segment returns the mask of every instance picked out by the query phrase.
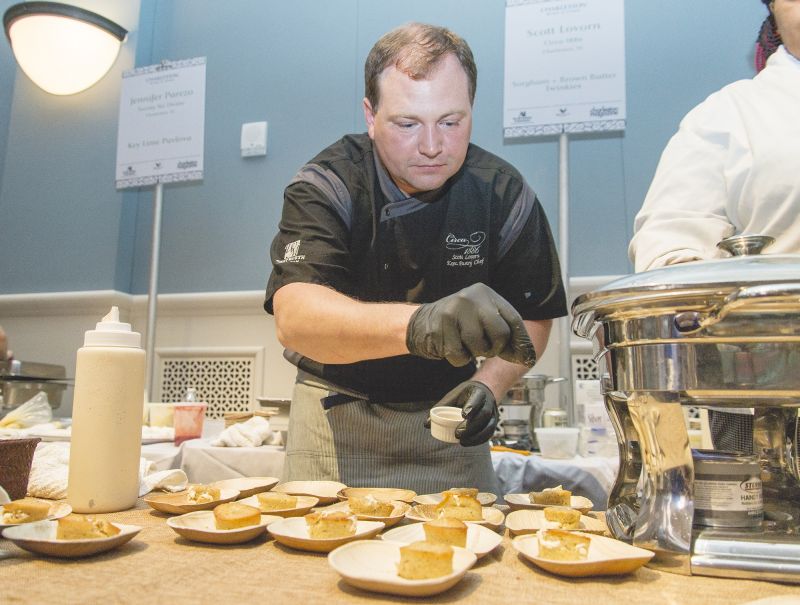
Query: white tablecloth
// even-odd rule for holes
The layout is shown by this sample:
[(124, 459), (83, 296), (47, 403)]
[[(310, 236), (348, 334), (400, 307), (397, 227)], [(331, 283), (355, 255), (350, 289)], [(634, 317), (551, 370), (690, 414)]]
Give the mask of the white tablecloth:
[(570, 459), (546, 459), (534, 454), (527, 456), (510, 452), (492, 452), (493, 465), (500, 481), (502, 494), (523, 493), (559, 485), (572, 491), (574, 495), (584, 496), (592, 500), (595, 510), (605, 510), (609, 492), (616, 479), (618, 464), (618, 457), (588, 457), (576, 456)]
[[(202, 438), (184, 442), (177, 448), (171, 441), (142, 445), (142, 457), (153, 463), (152, 471), (183, 469), (191, 483), (206, 483), (229, 478), (260, 476), (281, 477), (285, 455), (283, 446), (264, 445), (257, 447), (218, 447), (210, 444), (224, 429), (224, 421), (206, 419)], [(500, 495), (511, 493), (522, 493), (560, 485), (592, 500), (595, 510), (605, 510), (608, 494), (616, 478), (618, 463), (617, 458), (575, 456), (568, 460), (545, 459), (536, 454), (527, 456), (512, 452), (492, 452), (492, 461), (501, 485)], [(62, 438), (69, 440), (68, 434)]]
[(171, 468), (179, 468), (185, 471), (190, 483), (205, 483), (229, 478), (262, 476), (281, 477), (285, 454), (283, 446), (235, 447), (220, 447), (211, 445), (211, 440), (224, 429), (222, 421), (207, 420), (204, 425), (203, 438), (185, 441), (178, 448), (171, 443), (157, 443), (142, 446), (142, 456), (153, 462), (157, 470), (165, 470)]
[[(184, 442), (179, 448), (170, 443), (159, 443), (142, 446), (142, 456), (154, 463), (157, 470), (182, 468), (191, 483), (206, 483), (217, 480), (247, 476), (264, 476), (281, 477), (285, 454), (283, 446), (237, 447), (215, 447), (209, 443), (222, 426), (210, 423), (202, 438)], [(577, 456), (568, 460), (545, 459), (538, 455), (525, 456), (511, 452), (492, 452), (492, 461), (501, 484), (501, 493), (522, 493), (560, 485), (578, 495), (588, 497), (594, 504), (595, 510), (605, 510), (608, 494), (615, 480), (618, 466), (617, 458)]]

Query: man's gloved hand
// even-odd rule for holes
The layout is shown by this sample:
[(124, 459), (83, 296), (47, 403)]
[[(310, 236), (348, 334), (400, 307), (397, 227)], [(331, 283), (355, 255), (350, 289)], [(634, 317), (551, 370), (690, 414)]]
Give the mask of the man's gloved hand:
[[(486, 385), (476, 380), (469, 380), (458, 385), (448, 393), (437, 403), (432, 407), (448, 406), (461, 408), (465, 421), (456, 427), (455, 434), (462, 446), (476, 446), (488, 441), (494, 433), (497, 424), (499, 420), (499, 413), (494, 395)], [(430, 417), (425, 423), (426, 428), (430, 428)]]
[(477, 356), (491, 357), (498, 356), (510, 362), (531, 367), (536, 363), (536, 353), (520, 315), (507, 301), (485, 284), (477, 283), (432, 303), (423, 304), (414, 312), (407, 327), (406, 344), (411, 354), (430, 359), (445, 359), (454, 366), (464, 366)]

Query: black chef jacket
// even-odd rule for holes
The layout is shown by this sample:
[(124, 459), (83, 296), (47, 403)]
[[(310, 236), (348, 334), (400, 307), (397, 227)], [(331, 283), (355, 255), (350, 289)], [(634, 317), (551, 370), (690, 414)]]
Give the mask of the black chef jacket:
[[(544, 320), (566, 315), (566, 302), (558, 260), (547, 219), (533, 191), (511, 165), (475, 145), (470, 145), (462, 168), (439, 189), (408, 197), (391, 180), (366, 134), (345, 136), (302, 167), (285, 190), (282, 218), (270, 251), (273, 267), (266, 291), (265, 310), (273, 314), (273, 295), (280, 287), (295, 282), (323, 285), (358, 300), (368, 302), (432, 302), (477, 282), (484, 282), (511, 303), (525, 320)], [(326, 364), (320, 377), (353, 391), (367, 394), (373, 403), (437, 401), (459, 382), (469, 379), (475, 370), (474, 364), (456, 368), (444, 360), (429, 360), (409, 355), (344, 364)]]

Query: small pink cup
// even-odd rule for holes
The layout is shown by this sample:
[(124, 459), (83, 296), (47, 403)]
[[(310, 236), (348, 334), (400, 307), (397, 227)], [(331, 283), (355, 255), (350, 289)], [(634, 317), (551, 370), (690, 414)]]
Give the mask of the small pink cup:
[(179, 445), (185, 441), (201, 437), (207, 404), (205, 403), (176, 403), (174, 406), (173, 421), (175, 434), (174, 439), (175, 445)]

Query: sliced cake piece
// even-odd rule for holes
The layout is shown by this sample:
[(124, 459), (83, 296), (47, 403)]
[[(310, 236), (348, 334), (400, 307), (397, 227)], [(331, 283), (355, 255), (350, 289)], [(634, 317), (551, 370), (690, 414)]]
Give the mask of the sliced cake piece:
[(589, 537), (573, 532), (556, 529), (545, 529), (539, 530), (537, 538), (540, 558), (563, 561), (577, 561), (587, 559), (591, 540)]
[(258, 508), (236, 502), (230, 502), (221, 504), (215, 507), (213, 511), (215, 522), (216, 529), (226, 530), (235, 529), (259, 524), (261, 520), (261, 512)]
[(450, 545), (434, 543), (426, 541), (418, 541), (400, 547), (400, 561), (398, 565), (398, 575), (403, 578), (413, 580), (436, 578), (450, 574), (453, 570), (453, 549)]
[(2, 505), (3, 511), (2, 519), (4, 524), (18, 524), (27, 523), (44, 519), (48, 516), (50, 508), (50, 503), (31, 498), (22, 498), (24, 499), (15, 500)]

